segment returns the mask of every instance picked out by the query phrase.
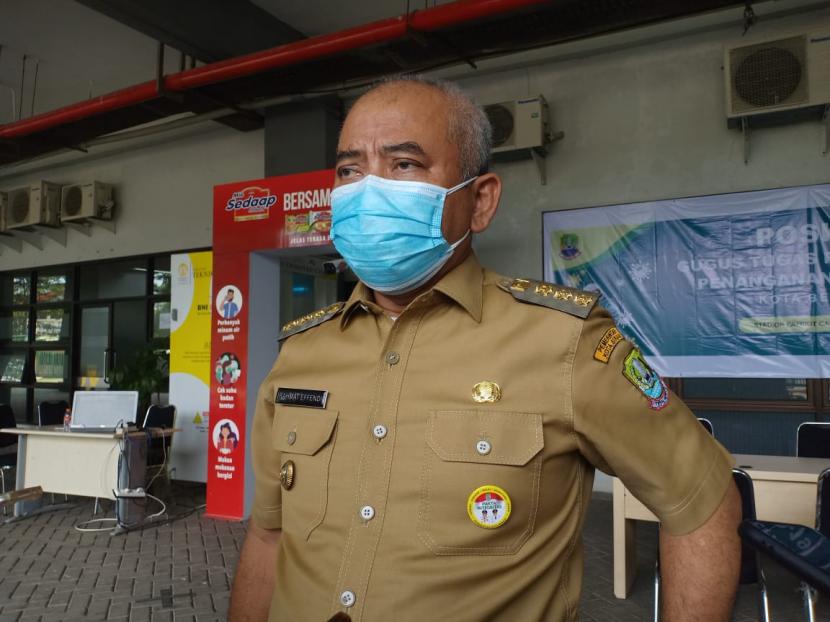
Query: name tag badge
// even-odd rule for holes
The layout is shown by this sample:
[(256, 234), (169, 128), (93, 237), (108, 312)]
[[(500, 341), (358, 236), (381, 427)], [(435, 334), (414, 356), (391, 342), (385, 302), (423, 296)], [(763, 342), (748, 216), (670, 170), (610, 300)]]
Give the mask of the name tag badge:
[(300, 406), (312, 408), (325, 408), (328, 397), (328, 391), (304, 389), (286, 388), (278, 388), (275, 397), (275, 403), (286, 405)]

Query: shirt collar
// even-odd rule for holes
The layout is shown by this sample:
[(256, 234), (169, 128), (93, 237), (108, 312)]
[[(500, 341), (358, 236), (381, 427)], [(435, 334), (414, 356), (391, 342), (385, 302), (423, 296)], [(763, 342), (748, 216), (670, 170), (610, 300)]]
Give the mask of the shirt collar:
[[(477, 322), (481, 322), (483, 302), (483, 269), (472, 251), (466, 259), (447, 274), (434, 286), (433, 290), (441, 293), (461, 306)], [(373, 293), (364, 283), (359, 282), (346, 303), (340, 322), (341, 331), (348, 323), (355, 310), (360, 308), (372, 312), (381, 312), (374, 301)]]

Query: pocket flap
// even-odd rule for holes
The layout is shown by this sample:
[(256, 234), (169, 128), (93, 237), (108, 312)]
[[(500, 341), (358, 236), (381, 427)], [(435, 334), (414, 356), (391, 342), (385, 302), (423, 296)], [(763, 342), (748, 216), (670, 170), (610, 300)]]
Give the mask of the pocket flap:
[[(464, 411), (434, 411), (430, 413), (427, 429), (427, 443), (442, 460), (454, 462), (472, 462), (485, 464), (524, 465), (540, 452), (544, 444), (541, 414), (468, 410)], [(486, 454), (479, 451), (479, 441), (485, 441), (490, 445)]]
[(331, 438), (338, 415), (338, 411), (276, 405), (272, 430), (272, 442), (275, 449), (281, 452), (309, 455), (315, 455)]

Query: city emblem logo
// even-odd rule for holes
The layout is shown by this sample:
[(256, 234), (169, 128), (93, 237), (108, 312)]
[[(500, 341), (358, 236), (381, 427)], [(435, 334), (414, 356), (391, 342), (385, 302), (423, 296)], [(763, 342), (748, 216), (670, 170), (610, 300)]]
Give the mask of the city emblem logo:
[(669, 396), (668, 390), (664, 383), (657, 373), (649, 367), (639, 350), (635, 348), (629, 353), (624, 362), (623, 375), (649, 400), (649, 407), (655, 410), (660, 410), (668, 404)]
[(582, 253), (578, 247), (579, 243), (579, 235), (571, 233), (565, 233), (560, 238), (560, 249), (559, 253), (562, 258), (567, 260), (571, 260), (579, 256)]

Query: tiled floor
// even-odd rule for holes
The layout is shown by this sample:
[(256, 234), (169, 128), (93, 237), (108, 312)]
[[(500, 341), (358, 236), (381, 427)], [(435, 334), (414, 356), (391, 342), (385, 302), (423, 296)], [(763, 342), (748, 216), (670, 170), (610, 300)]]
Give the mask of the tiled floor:
[[(61, 621), (87, 620), (218, 621), (226, 618), (230, 585), (245, 529), (244, 524), (207, 519), (193, 509), (203, 504), (203, 488), (182, 485), (175, 488), (177, 502), (168, 509), (171, 516), (182, 515), (179, 520), (117, 536), (106, 533), (81, 534), (73, 526), (91, 517), (92, 502), (87, 500), (0, 527), (0, 622)], [(657, 533), (654, 525), (642, 524), (637, 533), (639, 570), (630, 599), (622, 601), (613, 597), (612, 578), (611, 503), (609, 496), (597, 495), (591, 505), (585, 531), (586, 565), (581, 618), (587, 622), (630, 622), (650, 620), (652, 603), (651, 580), (656, 550)], [(780, 569), (767, 563), (766, 570), (771, 589), (772, 618), (775, 622), (803, 620), (797, 582)], [(735, 622), (758, 620), (753, 589), (743, 588), (734, 617)], [(830, 622), (830, 605), (819, 619)]]

